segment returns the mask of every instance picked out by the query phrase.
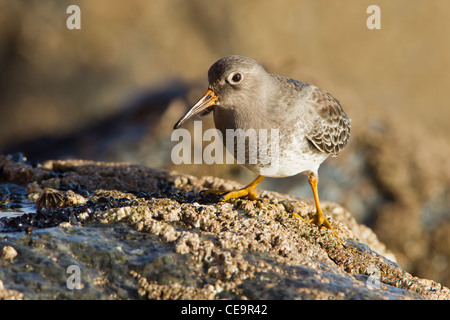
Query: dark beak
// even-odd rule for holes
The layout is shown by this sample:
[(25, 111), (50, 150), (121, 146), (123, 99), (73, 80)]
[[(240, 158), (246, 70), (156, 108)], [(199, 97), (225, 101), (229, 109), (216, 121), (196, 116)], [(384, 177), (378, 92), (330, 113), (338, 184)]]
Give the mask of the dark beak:
[(208, 89), (204, 96), (175, 124), (174, 129), (175, 129), (179, 128), (182, 124), (192, 117), (204, 111), (209, 107), (215, 105), (216, 102), (218, 98), (212, 90)]

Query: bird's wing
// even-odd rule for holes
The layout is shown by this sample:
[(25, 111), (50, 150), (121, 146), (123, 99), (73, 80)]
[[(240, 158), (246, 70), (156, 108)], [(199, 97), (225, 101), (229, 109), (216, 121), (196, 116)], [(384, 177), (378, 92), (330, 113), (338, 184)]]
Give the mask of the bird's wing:
[(310, 130), (306, 134), (307, 139), (319, 150), (328, 154), (335, 156), (347, 145), (350, 133), (350, 121), (340, 104), (335, 98), (328, 93), (317, 88), (314, 89), (311, 99), (317, 115)]

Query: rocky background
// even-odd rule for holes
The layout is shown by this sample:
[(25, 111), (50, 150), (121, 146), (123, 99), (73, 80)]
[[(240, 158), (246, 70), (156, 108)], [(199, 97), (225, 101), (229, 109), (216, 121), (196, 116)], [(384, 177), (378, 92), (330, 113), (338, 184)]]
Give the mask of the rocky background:
[[(353, 1), (345, 6), (335, 1), (283, 1), (275, 3), (268, 1), (114, 1), (0, 1), (0, 154), (22, 152), (30, 161), (42, 163), (50, 159), (74, 158), (107, 161), (125, 161), (157, 168), (172, 169), (196, 176), (208, 175), (236, 180), (245, 185), (254, 177), (243, 168), (228, 165), (206, 166), (197, 165), (173, 166), (169, 157), (174, 143), (169, 140), (173, 124), (206, 90), (206, 71), (212, 63), (224, 55), (239, 54), (250, 56), (261, 62), (270, 71), (313, 83), (332, 93), (342, 104), (352, 120), (352, 139), (350, 145), (338, 158), (329, 160), (321, 169), (319, 187), (321, 199), (335, 202), (347, 209), (358, 222), (367, 225), (394, 254), (399, 265), (413, 275), (450, 285), (450, 171), (447, 121), (450, 115), (446, 92), (450, 84), (450, 40), (448, 35), (450, 6), (447, 0), (381, 2), (381, 30), (370, 30), (366, 28), (367, 8), (373, 1)], [(304, 176), (281, 179), (266, 179), (259, 187), (304, 199), (312, 197)], [(66, 9), (72, 3), (81, 7), (82, 30), (68, 30)], [(205, 128), (212, 125), (211, 116), (203, 118)]]

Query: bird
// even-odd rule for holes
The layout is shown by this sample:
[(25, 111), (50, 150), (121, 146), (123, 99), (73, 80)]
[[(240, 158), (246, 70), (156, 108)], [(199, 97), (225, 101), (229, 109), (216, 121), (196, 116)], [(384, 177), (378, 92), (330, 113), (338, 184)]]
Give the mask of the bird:
[[(244, 197), (254, 201), (259, 198), (254, 188), (266, 177), (279, 178), (293, 176), (301, 173), (307, 176), (313, 194), (316, 210), (312, 219), (306, 220), (295, 213), (293, 215), (307, 222), (332, 231), (338, 240), (342, 243), (321, 209), (318, 191), (319, 167), (329, 157), (335, 157), (349, 143), (351, 120), (344, 111), (339, 101), (329, 93), (314, 85), (284, 76), (267, 72), (263, 66), (252, 58), (239, 55), (230, 55), (222, 58), (213, 63), (208, 71), (208, 87), (204, 96), (184, 114), (175, 125), (174, 130), (196, 115), (212, 111), (216, 129), (222, 133), (223, 144), (236, 158), (240, 147), (245, 149), (243, 165), (256, 174), (257, 178), (244, 188), (230, 191), (206, 190), (207, 193), (214, 193), (221, 197), (222, 201)], [(231, 130), (242, 132), (268, 130), (276, 132), (275, 138), (265, 144), (267, 152), (254, 151), (250, 150), (249, 134), (239, 141), (236, 136), (226, 135)]]

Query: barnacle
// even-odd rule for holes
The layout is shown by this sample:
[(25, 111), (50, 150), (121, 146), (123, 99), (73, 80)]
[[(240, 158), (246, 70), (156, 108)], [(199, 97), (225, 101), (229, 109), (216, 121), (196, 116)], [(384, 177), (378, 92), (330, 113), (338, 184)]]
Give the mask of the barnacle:
[(50, 208), (54, 209), (64, 207), (65, 203), (65, 195), (61, 191), (54, 189), (50, 188), (46, 188), (37, 199), (35, 203), (36, 206), (41, 207)]

